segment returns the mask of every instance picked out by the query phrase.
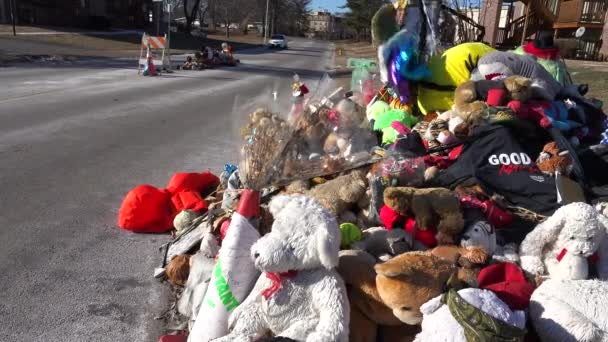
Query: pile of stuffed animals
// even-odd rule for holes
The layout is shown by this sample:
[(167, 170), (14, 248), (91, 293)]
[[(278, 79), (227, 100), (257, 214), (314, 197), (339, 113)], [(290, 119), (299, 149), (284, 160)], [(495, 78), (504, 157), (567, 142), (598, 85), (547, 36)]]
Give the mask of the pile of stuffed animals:
[[(388, 187), (384, 190), (379, 225), (372, 226), (368, 193), (369, 181), (365, 167), (336, 177), (290, 185), (262, 202), (258, 216), (253, 218), (261, 237), (243, 255), (252, 260), (257, 273), (244, 299), (232, 308), (225, 326), (226, 335), (212, 341), (462, 341), (483, 340), (602, 341), (608, 336), (608, 316), (606, 311), (608, 284), (608, 222), (605, 203), (594, 206), (580, 202), (564, 205), (547, 218), (532, 226), (523, 241), (505, 243), (498, 232), (508, 233), (512, 223), (522, 219), (490, 202), (472, 199), (471, 192), (464, 189)], [(211, 281), (225, 234), (227, 215), (214, 218), (203, 231), (200, 245), (193, 254), (175, 256), (166, 267), (167, 280), (184, 290), (176, 308), (193, 325), (206, 303), (206, 291)], [(189, 226), (183, 217), (178, 226)], [(219, 186), (220, 195), (227, 183)], [(198, 341), (192, 334), (189, 341)], [(220, 203), (210, 204), (211, 210)]]
[[(421, 0), (422, 12), (402, 1), (383, 7), (372, 22), (392, 25), (372, 28), (374, 40), (379, 46), (380, 73), (385, 84), (371, 101), (355, 94), (336, 99), (335, 93), (319, 102), (308, 102), (300, 115), (287, 119), (266, 110), (255, 111), (241, 133), (245, 145), (261, 144), (260, 131), (290, 137), (281, 141), (281, 151), (270, 150), (272, 165), (242, 162), (240, 168), (228, 165), (219, 178), (209, 173), (178, 174), (164, 190), (145, 185), (135, 188), (126, 197), (119, 216), (120, 227), (138, 232), (163, 232), (175, 228), (179, 237), (197, 231), (192, 248), (172, 258), (163, 270), (167, 280), (182, 291), (176, 309), (188, 321), (179, 335), (165, 336), (160, 341), (346, 341), (361, 342), (394, 341), (608, 341), (608, 126), (601, 102), (585, 97), (587, 86), (573, 84), (560, 57), (544, 35), (515, 51), (498, 51), (480, 42), (463, 43), (444, 50), (430, 40), (435, 33), (436, 0)], [(263, 189), (246, 189), (253, 170), (270, 181)]]

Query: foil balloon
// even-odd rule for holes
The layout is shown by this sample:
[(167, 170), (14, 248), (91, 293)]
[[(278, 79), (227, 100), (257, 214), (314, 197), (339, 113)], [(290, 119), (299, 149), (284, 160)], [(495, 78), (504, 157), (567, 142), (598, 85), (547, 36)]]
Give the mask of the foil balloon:
[(394, 91), (398, 94), (399, 100), (403, 103), (408, 103), (411, 95), (408, 80), (402, 77), (399, 71), (399, 65), (395, 57), (391, 62), (389, 69), (389, 83)]
[(415, 39), (405, 39), (402, 44), (394, 48), (389, 58), (388, 81), (398, 94), (402, 103), (407, 103), (410, 97), (409, 81), (419, 81), (430, 76), (430, 71), (425, 64), (417, 64), (418, 56), (415, 51), (417, 45)]

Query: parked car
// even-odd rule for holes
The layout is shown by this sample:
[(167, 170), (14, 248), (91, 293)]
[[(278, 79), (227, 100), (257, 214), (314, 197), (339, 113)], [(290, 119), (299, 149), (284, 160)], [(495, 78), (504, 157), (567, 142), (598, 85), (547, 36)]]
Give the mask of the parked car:
[(278, 48), (287, 49), (288, 47), (288, 41), (286, 36), (281, 34), (274, 34), (276, 35), (272, 35), (268, 43), (269, 48)]

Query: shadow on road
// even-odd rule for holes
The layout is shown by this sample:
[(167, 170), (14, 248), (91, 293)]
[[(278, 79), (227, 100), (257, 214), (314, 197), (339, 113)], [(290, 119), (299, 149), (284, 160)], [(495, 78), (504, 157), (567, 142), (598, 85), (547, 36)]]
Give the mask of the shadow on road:
[(230, 69), (238, 72), (242, 72), (263, 75), (269, 75), (283, 77), (290, 77), (296, 74), (304, 77), (311, 78), (319, 78), (326, 74), (331, 72), (319, 70), (302, 69), (300, 68), (290, 68), (270, 66), (259, 66), (247, 64), (241, 64), (236, 68)]

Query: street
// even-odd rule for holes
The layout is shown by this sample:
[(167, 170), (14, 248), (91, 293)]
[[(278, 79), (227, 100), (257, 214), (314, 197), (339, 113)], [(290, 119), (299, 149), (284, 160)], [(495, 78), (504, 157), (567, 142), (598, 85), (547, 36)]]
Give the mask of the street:
[(162, 321), (154, 320), (168, 307), (169, 289), (152, 277), (161, 260), (158, 247), (169, 240), (169, 235), (137, 235), (120, 230), (116, 224), (118, 210), (125, 193), (138, 184), (149, 184), (163, 188), (173, 173), (210, 170), (219, 176), (224, 164), (238, 162), (238, 132), (256, 98), (268, 97), (274, 89), (285, 99), (291, 98), (290, 82), (295, 71), (312, 88), (332, 64), (333, 52), (329, 44), (295, 39), (285, 51), (255, 49), (236, 52), (242, 63), (239, 67), (200, 71), (181, 71), (156, 77), (138, 77), (135, 62), (92, 60), (47, 66), (43, 63), (0, 68), (0, 258), (3, 262), (0, 266), (0, 341), (157, 341), (163, 329)]

